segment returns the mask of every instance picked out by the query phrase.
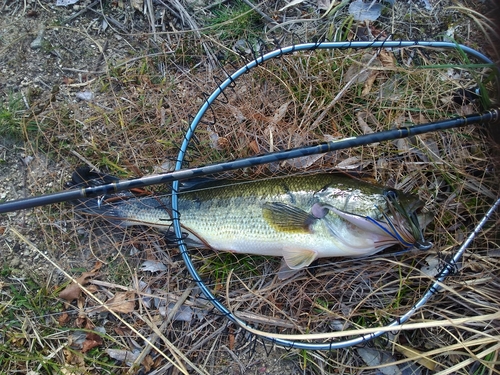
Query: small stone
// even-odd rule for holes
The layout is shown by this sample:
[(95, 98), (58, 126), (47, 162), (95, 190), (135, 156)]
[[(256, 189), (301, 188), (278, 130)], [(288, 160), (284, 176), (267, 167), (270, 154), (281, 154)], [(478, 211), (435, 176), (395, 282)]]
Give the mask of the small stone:
[(86, 101), (90, 101), (94, 99), (94, 95), (92, 92), (88, 91), (83, 91), (85, 92), (77, 92), (76, 94), (76, 98)]
[(35, 40), (34, 39), (30, 45), (30, 47), (33, 49), (39, 49), (42, 47), (42, 43), (45, 31), (45, 27), (42, 27), (39, 31), (37, 36)]
[(10, 265), (10, 267), (14, 268), (18, 267), (21, 263), (21, 259), (19, 257), (15, 257), (11, 260)]

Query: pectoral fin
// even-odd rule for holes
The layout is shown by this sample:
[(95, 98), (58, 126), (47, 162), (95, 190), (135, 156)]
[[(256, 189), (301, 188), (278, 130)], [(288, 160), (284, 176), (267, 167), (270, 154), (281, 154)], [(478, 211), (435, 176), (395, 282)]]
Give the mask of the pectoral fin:
[(284, 260), (289, 268), (293, 270), (297, 270), (308, 266), (317, 258), (317, 254), (315, 251), (304, 249), (289, 248), (285, 248), (283, 252), (283, 256)]
[(263, 216), (264, 218), (275, 230), (280, 231), (300, 233), (310, 233), (310, 226), (314, 223), (316, 219), (314, 216), (299, 208), (294, 206), (279, 202), (270, 202), (264, 204), (262, 208)]

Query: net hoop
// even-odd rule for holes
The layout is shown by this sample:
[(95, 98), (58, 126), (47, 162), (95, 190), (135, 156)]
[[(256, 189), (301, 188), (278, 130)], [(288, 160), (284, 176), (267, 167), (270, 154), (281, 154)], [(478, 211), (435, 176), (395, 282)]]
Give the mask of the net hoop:
[[(178, 202), (179, 181), (175, 180), (172, 185), (172, 221), (177, 243), (183, 259), (190, 274), (206, 298), (226, 317), (233, 322), (266, 340), (283, 347), (312, 350), (329, 350), (345, 348), (365, 343), (386, 333), (389, 326), (392, 331), (397, 331), (399, 326), (403, 325), (417, 310), (424, 306), (431, 297), (441, 289), (441, 285), (452, 272), (465, 251), (500, 204), (500, 198), (495, 202), (479, 223), (456, 252), (453, 257), (436, 277), (434, 282), (415, 305), (411, 307), (407, 313), (393, 320), (379, 331), (363, 335), (357, 334), (355, 329), (350, 336), (358, 336), (347, 340), (318, 343), (307, 342), (308, 338), (304, 334), (304, 340), (287, 339), (268, 336), (255, 330), (249, 325), (237, 317), (219, 301), (201, 279), (193, 264), (187, 247), (183, 239)], [(448, 42), (426, 41), (378, 41), (368, 42), (354, 41), (352, 42), (324, 42), (299, 44), (287, 47), (280, 48), (257, 57), (227, 77), (224, 81), (217, 85), (216, 89), (205, 100), (186, 130), (182, 144), (176, 160), (175, 171), (182, 171), (186, 154), (190, 143), (198, 126), (206, 112), (224, 90), (235, 83), (238, 78), (268, 60), (301, 51), (310, 51), (326, 49), (395, 49), (408, 47), (425, 48), (457, 49), (486, 63), (494, 66), (494, 62), (481, 53), (469, 47), (459, 44)]]

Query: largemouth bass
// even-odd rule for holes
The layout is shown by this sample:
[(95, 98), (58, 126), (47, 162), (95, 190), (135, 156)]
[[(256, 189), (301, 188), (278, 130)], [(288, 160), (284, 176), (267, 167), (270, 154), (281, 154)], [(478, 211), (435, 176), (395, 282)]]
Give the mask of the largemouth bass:
[[(198, 184), (179, 193), (180, 222), (190, 245), (228, 252), (273, 256), (282, 256), (289, 268), (297, 270), (310, 265), (315, 259), (323, 257), (365, 256), (374, 254), (392, 245), (399, 244), (406, 248), (415, 247), (425, 249), (431, 246), (424, 241), (415, 211), (423, 205), (415, 196), (358, 180), (339, 174), (317, 174), (313, 175), (282, 177), (253, 181), (211, 181)], [(146, 225), (171, 230), (171, 195), (158, 196), (132, 197), (130, 193), (120, 195), (80, 201), (78, 208), (82, 213), (100, 216), (124, 226), (135, 225)], [(81, 186), (78, 176), (74, 176), (74, 186)]]

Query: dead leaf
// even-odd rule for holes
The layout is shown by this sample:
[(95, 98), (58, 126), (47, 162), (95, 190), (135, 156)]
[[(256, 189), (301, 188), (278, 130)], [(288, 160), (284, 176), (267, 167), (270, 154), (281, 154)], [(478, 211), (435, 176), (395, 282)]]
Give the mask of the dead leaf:
[[(193, 318), (193, 311), (190, 306), (182, 305), (177, 310), (172, 318), (173, 321), (182, 321), (191, 322)], [(161, 306), (159, 307), (159, 311), (161, 316), (167, 316), (172, 313), (171, 312), (174, 307), (174, 303), (173, 305), (172, 303), (167, 306)]]
[(382, 4), (375, 3), (365, 3), (361, 0), (355, 0), (349, 4), (348, 11), (350, 15), (352, 15), (355, 21), (374, 21), (379, 18), (384, 7)]
[(252, 150), (254, 154), (259, 154), (260, 152), (260, 148), (256, 140), (252, 140), (249, 144), (250, 149)]
[(243, 113), (238, 107), (234, 106), (228, 105), (228, 109), (232, 112), (233, 117), (234, 117), (238, 124), (240, 124), (246, 120), (247, 120), (246, 116)]
[(385, 375), (397, 375), (401, 373), (397, 365), (393, 365), (389, 364), (396, 361), (390, 354), (374, 348), (358, 348), (357, 351), (360, 356), (367, 365), (372, 366), (380, 370), (381, 373)]
[(373, 124), (373, 120), (372, 122), (374, 116), (369, 112), (362, 111), (357, 113), (357, 121), (359, 126), (363, 132), (363, 134), (370, 134), (374, 133), (374, 130), (369, 126), (368, 121)]
[(102, 339), (97, 333), (93, 332), (88, 332), (86, 338), (87, 339), (83, 342), (82, 349), (82, 353), (85, 353), (91, 349), (98, 346), (102, 345), (103, 342)]
[(400, 155), (402, 154), (409, 153), (411, 149), (411, 147), (410, 147), (407, 139), (398, 139), (394, 141), (393, 142), (393, 143), (397, 148)]
[(60, 326), (68, 322), (69, 318), (69, 314), (67, 312), (63, 312), (59, 317), (57, 320)]
[[(86, 289), (89, 293), (93, 294), (99, 291), (98, 287), (96, 286), (98, 285), (91, 284), (86, 287)], [(91, 280), (90, 282), (92, 282)]]
[(86, 298), (80, 295), (80, 297), (76, 300), (76, 304), (78, 308), (79, 311), (83, 311), (83, 309), (85, 305)]
[(85, 326), (84, 328), (90, 331), (94, 330), (95, 326), (93, 322), (91, 321), (93, 320), (87, 319), (86, 320)]
[(65, 358), (65, 364), (68, 365), (80, 366), (84, 366), (85, 364), (84, 356), (75, 351), (71, 351), (67, 349), (63, 349), (63, 353)]
[(363, 162), (359, 157), (355, 156), (346, 159), (336, 165), (336, 168), (341, 169), (347, 170), (352, 169), (363, 168), (367, 163), (368, 162)]
[(473, 105), (466, 105), (458, 108), (457, 113), (457, 115), (463, 116), (470, 115), (476, 112)]
[[(93, 273), (97, 273), (97, 271), (99, 271), (102, 267), (103, 263), (99, 261), (97, 261), (94, 266), (94, 268), (89, 272)], [(139, 173), (138, 175), (140, 175)]]
[(354, 79), (354, 83), (361, 83), (365, 82), (368, 77), (369, 77), (370, 73), (368, 70), (363, 68), (363, 66), (356, 64), (352, 64), (348, 69), (344, 77), (344, 82), (350, 82)]
[(319, 154), (315, 155), (312, 155), (296, 158), (286, 160), (286, 164), (288, 164), (294, 168), (301, 169), (307, 168), (314, 164), (315, 162), (324, 156), (325, 155)]
[(76, 283), (73, 283), (67, 286), (64, 290), (60, 292), (59, 297), (66, 300), (66, 301), (70, 302), (80, 297), (81, 292), (80, 285), (84, 286), (89, 283), (89, 279), (95, 276), (97, 272), (84, 272), (81, 276), (76, 279)]
[(438, 275), (441, 269), (441, 263), (439, 258), (435, 256), (431, 255), (431, 256), (426, 257), (425, 261), (427, 262), (428, 266), (423, 266), (421, 269), (422, 272), (430, 277), (434, 277), (434, 276)]
[(365, 96), (370, 93), (374, 83), (378, 75), (378, 71), (376, 71), (372, 70), (369, 76), (365, 82), (364, 85), (361, 95), (364, 96)]
[(234, 350), (235, 344), (235, 336), (233, 332), (231, 331), (229, 335), (229, 344), (228, 346), (230, 350)]
[(124, 327), (115, 327), (113, 328), (116, 334), (123, 337), (126, 336), (128, 336), (130, 334), (130, 330), (128, 328)]
[(146, 373), (149, 373), (153, 366), (154, 362), (151, 356), (149, 355), (146, 355), (141, 363), (141, 365), (143, 365)]
[(394, 68), (395, 66), (394, 62), (394, 58), (393, 54), (386, 50), (382, 49), (383, 50), (380, 50), (378, 58), (382, 65), (383, 66), (387, 68)]
[(208, 133), (212, 148), (217, 149), (215, 150), (220, 150), (220, 147), (218, 142), (219, 138), (219, 136), (215, 131), (214, 132), (210, 126), (208, 127), (207, 128), (207, 133)]
[[(128, 291), (126, 292), (119, 292), (115, 294), (115, 296), (105, 302), (105, 306), (106, 306), (111, 310), (117, 313), (129, 313), (135, 310), (135, 291)], [(100, 312), (108, 310), (103, 306), (99, 308), (96, 310)]]
[(62, 84), (68, 85), (73, 83), (74, 81), (74, 79), (67, 77), (63, 77), (62, 82), (64, 83)]
[(134, 8), (140, 12), (143, 13), (144, 7), (143, 0), (131, 0), (131, 4), (133, 8)]
[(60, 292), (59, 297), (69, 302), (70, 302), (76, 299), (80, 296), (81, 290), (79, 285), (74, 283), (68, 285), (64, 290)]
[(362, 130), (363, 132), (363, 134), (371, 134), (375, 132), (368, 126), (368, 125), (360, 115), (358, 112), (357, 120), (358, 124)]
[(230, 141), (225, 137), (219, 137), (219, 139), (217, 141), (218, 147), (221, 149), (228, 149), (230, 146)]
[(474, 273), (484, 272), (484, 268), (482, 264), (478, 262), (470, 261), (467, 264), (467, 268), (471, 269)]
[(163, 365), (163, 357), (161, 356), (157, 356), (155, 360), (154, 361), (153, 368), (158, 368)]
[(291, 102), (290, 101), (281, 105), (275, 112), (273, 116), (273, 118), (271, 122), (274, 125), (278, 124), (284, 117), (288, 108), (288, 107)]
[(421, 113), (418, 114), (418, 119), (416, 121), (417, 124), (422, 124), (427, 123), (430, 121)]
[(80, 315), (76, 318), (75, 325), (79, 328), (85, 327), (87, 319), (86, 316)]
[(95, 276), (97, 272), (92, 271), (90, 272), (83, 272), (81, 276), (76, 279), (76, 282), (84, 286), (84, 285), (88, 284), (90, 278), (94, 277)]
[(126, 363), (129, 366), (133, 364), (140, 354), (141, 353), (133, 353), (130, 351), (118, 349), (106, 349), (106, 353), (112, 358)]

